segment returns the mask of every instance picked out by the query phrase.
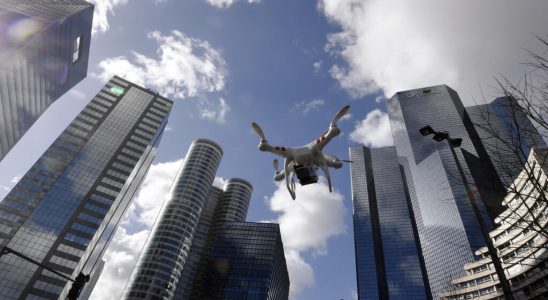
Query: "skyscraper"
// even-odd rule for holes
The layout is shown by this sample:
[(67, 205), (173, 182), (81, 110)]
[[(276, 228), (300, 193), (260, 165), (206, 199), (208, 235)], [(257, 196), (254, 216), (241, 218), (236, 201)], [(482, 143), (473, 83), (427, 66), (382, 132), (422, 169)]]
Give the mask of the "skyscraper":
[[(164, 206), (123, 294), (123, 299), (208, 299), (212, 285), (210, 278), (218, 275), (209, 263), (211, 255), (228, 255), (227, 248), (235, 259), (231, 261), (231, 267), (235, 270), (250, 270), (246, 282), (250, 283), (249, 296), (268, 295), (269, 299), (288, 299), (289, 282), (278, 225), (274, 224), (265, 225), (245, 222), (253, 188), (248, 181), (237, 178), (227, 180), (222, 189), (212, 185), (223, 152), (220, 146), (210, 140), (198, 139), (193, 142), (187, 154), (182, 167), (176, 178), (168, 199)], [(241, 229), (242, 236), (235, 237), (231, 234), (224, 237), (228, 224), (236, 224), (234, 228)], [(234, 289), (229, 285), (215, 285), (216, 296)], [(261, 249), (253, 252), (257, 246)], [(260, 259), (255, 255), (262, 255)]]
[(420, 251), (420, 246), (406, 185), (398, 160), (395, 147), (369, 148), (361, 146), (349, 148), (351, 163), (352, 198), (357, 281), (358, 285), (358, 299), (427, 299), (431, 298), (425, 270)]
[(223, 153), (222, 148), (214, 142), (206, 139), (198, 139), (192, 143), (174, 183), (167, 201), (163, 208), (151, 234), (125, 289), (123, 299), (145, 299), (149, 298), (172, 299), (180, 279), (203, 211), (206, 205), (213, 181)]
[(224, 222), (234, 221), (244, 222), (247, 214), (252, 191), (252, 185), (243, 179), (235, 178), (227, 180), (223, 189), (213, 186), (210, 192), (208, 200), (200, 218), (187, 260), (182, 272), (180, 280), (176, 290), (174, 299), (189, 299), (192, 288), (194, 283), (198, 284), (200, 275), (202, 277), (203, 261), (209, 250), (209, 244), (213, 238), (217, 230)]
[(448, 131), (452, 138), (462, 138), (461, 147), (455, 150), (469, 182), (475, 187), (474, 191), (486, 223), (492, 226), (492, 221), (502, 210), (501, 202), (504, 194), (501, 183), (474, 127), (456, 92), (445, 85), (441, 85), (396, 93), (387, 103), (392, 134), (399, 161), (403, 167), (423, 253), (430, 286), (434, 298), (445, 288), (453, 277), (462, 275), (461, 265), (474, 259), (474, 251), (485, 244), (468, 198), (467, 192), (448, 144), (444, 142), (437, 142), (420, 134), (419, 129), (430, 124), (436, 131)]
[(282, 242), (278, 224), (268, 223), (236, 222), (226, 222), (217, 231), (205, 263), (206, 270), (204, 284), (197, 288), (201, 289), (200, 298), (195, 297), (190, 299), (246, 299), (283, 300), (288, 299), (289, 289), (289, 280)]
[(499, 176), (505, 187), (509, 187), (518, 176), (526, 162), (531, 149), (534, 147), (544, 147), (546, 144), (541, 135), (528, 118), (519, 104), (513, 97), (499, 97), (490, 103), (468, 107), (466, 109)]
[[(21, 179), (0, 204), (0, 247), (7, 246), (38, 261), (47, 266), (72, 278), (81, 272), (93, 275), (100, 268), (102, 255), (133, 196), (148, 170), (153, 159), (172, 105), (171, 101), (118, 77), (113, 77), (102, 89)], [(65, 279), (13, 255), (8, 254), (0, 257), (0, 299), (17, 299), (38, 296), (49, 299), (65, 298), (70, 285)]]
[(2, 48), (0, 52), (0, 161), (30, 127), (51, 104), (86, 76), (90, 44), (93, 13), (94, 6), (86, 1), (78, 0), (16, 0), (0, 0), (0, 18), (3, 28), (0, 32), (0, 43)]

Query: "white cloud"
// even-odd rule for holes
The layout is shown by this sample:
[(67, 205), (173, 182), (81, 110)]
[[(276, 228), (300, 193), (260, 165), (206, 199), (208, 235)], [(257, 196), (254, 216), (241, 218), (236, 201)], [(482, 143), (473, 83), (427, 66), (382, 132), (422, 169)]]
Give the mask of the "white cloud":
[(213, 186), (217, 187), (222, 189), (226, 183), (227, 181), (228, 180), (224, 178), (219, 176), (216, 176), (214, 179)]
[(378, 103), (380, 103), (386, 100), (386, 98), (382, 96), (378, 96), (375, 98), (375, 102)]
[[(231, 6), (236, 2), (240, 0), (206, 0), (209, 4), (218, 8), (227, 8)], [(262, 0), (247, 0), (248, 3), (258, 3)]]
[(337, 192), (330, 193), (324, 179), (320, 176), (320, 181), (316, 184), (305, 186), (298, 186), (296, 200), (292, 200), (284, 184), (278, 183), (277, 188), (268, 201), (271, 210), (280, 214), (274, 222), (279, 223), (283, 241), (285, 254), (291, 283), (291, 292), (292, 298), (304, 289), (313, 287), (315, 283), (314, 271), (310, 264), (304, 260), (303, 254), (308, 253), (315, 255), (327, 255), (327, 243), (329, 238), (345, 233), (344, 217), (346, 213), (343, 202), (343, 196)]
[(150, 32), (147, 36), (158, 44), (157, 58), (151, 58), (134, 51), (132, 61), (124, 56), (105, 59), (98, 64), (102, 72), (97, 76), (105, 82), (115, 75), (121, 76), (135, 83), (159, 91), (164, 97), (182, 99), (199, 96), (197, 104), (200, 111), (200, 117), (207, 120), (211, 120), (223, 123), (226, 115), (230, 108), (225, 99), (221, 98), (215, 103), (204, 98), (204, 93), (218, 92), (223, 90), (228, 72), (220, 50), (212, 47), (208, 42), (190, 37), (179, 31), (174, 30), (168, 35), (162, 35), (159, 31)]
[(314, 62), (313, 65), (314, 71), (315, 73), (319, 73), (322, 67), (323, 63), (323, 61), (316, 61), (318, 62)]
[(393, 144), (388, 114), (378, 109), (374, 110), (369, 112), (363, 120), (356, 123), (354, 131), (350, 133), (349, 137), (352, 141), (360, 143), (367, 146), (376, 147), (389, 146)]
[(544, 0), (518, 1), (503, 1), (497, 0), (473, 1), (451, 0), (446, 1), (426, 0), (413, 1), (401, 0), (386, 1), (382, 0), (319, 0), (319, 7), (329, 20), (341, 26), (341, 31), (328, 36), (327, 51), (344, 60), (345, 64), (332, 66), (330, 72), (351, 95), (358, 97), (381, 91), (389, 98), (397, 91), (445, 83), (457, 91), (465, 103), (472, 104), (472, 98), (481, 99), (479, 86), (494, 86), (492, 75), (504, 74), (513, 79), (521, 76), (523, 69), (521, 63), (525, 58), (524, 48), (532, 50), (542, 47), (531, 34), (544, 35), (548, 26), (547, 10), (548, 2)]
[(205, 98), (200, 100), (198, 104), (198, 107), (200, 111), (200, 118), (206, 120), (215, 121), (222, 124), (226, 122), (225, 115), (230, 111), (230, 107), (227, 103), (224, 98), (220, 97), (217, 102), (211, 101)]
[(313, 110), (317, 110), (321, 107), (325, 105), (325, 101), (322, 99), (317, 98), (319, 99), (314, 99), (310, 101), (306, 102), (307, 101), (302, 101), (295, 104), (291, 110), (294, 111), (299, 111), (303, 113), (301, 114), (306, 114), (311, 111)]
[(0, 185), (0, 199), (3, 199), (19, 181), (21, 178), (21, 176), (14, 176), (10, 181), (8, 185)]
[(131, 205), (129, 211), (124, 218), (111, 243), (103, 258), (106, 262), (105, 267), (93, 292), (90, 299), (107, 300), (111, 300), (120, 299), (124, 287), (136, 263), (145, 241), (168, 194), (177, 172), (181, 166), (183, 160), (178, 160), (173, 162), (161, 163), (152, 165), (138, 195)]
[(350, 113), (345, 114), (343, 117), (342, 116), (339, 120), (339, 121), (343, 121), (350, 120), (352, 118), (352, 114)]
[(126, 4), (129, 0), (90, 0), (88, 1), (95, 4), (92, 29), (92, 34), (95, 34), (99, 32), (105, 32), (109, 30), (108, 14), (114, 15), (114, 7)]

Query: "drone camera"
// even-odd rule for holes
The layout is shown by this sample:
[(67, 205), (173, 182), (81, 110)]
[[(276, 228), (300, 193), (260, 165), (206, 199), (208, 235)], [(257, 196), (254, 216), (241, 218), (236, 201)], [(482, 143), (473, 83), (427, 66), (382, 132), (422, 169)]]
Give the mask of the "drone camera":
[(318, 181), (318, 177), (316, 174), (316, 168), (313, 166), (308, 166), (298, 165), (300, 166), (295, 166), (295, 171), (301, 185), (306, 185), (319, 182)]

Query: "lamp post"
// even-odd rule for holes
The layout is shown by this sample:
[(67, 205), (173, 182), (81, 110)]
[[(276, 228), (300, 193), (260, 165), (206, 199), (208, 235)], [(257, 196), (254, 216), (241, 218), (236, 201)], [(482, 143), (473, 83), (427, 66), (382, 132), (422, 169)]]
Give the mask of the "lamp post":
[(460, 146), (462, 142), (462, 138), (451, 138), (447, 131), (434, 131), (431, 126), (429, 124), (418, 131), (424, 136), (427, 136), (433, 134), (433, 139), (438, 142), (447, 141), (450, 148), (467, 193), (468, 198), (478, 221), (484, 239), (487, 245), (488, 251), (496, 271), (504, 296), (506, 300), (514, 300), (513, 295), (509, 284), (505, 276), (504, 269), (503, 269), (494, 246), (490, 237), (481, 213), (477, 205), (477, 202), (472, 191), (456, 153), (455, 148)]
[(89, 281), (90, 277), (89, 275), (84, 275), (81, 271), (75, 279), (73, 279), (49, 267), (44, 265), (37, 261), (15, 250), (6, 246), (0, 250), (0, 257), (6, 254), (13, 254), (29, 262), (47, 270), (50, 272), (55, 274), (69, 281), (73, 282), (72, 286), (68, 293), (67, 300), (77, 300), (87, 281)]

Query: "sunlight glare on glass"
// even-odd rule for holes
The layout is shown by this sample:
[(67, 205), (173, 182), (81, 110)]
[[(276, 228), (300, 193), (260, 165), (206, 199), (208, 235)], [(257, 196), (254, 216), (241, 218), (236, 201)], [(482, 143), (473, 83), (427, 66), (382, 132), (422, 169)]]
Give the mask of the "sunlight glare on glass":
[(7, 29), (6, 33), (8, 38), (12, 43), (16, 44), (20, 44), (25, 42), (35, 34), (40, 31), (41, 27), (41, 23), (39, 21), (29, 18), (23, 18), (18, 20), (13, 20)]
[(124, 89), (123, 89), (119, 87), (111, 87), (110, 90), (113, 94), (118, 95), (118, 96), (124, 93)]

